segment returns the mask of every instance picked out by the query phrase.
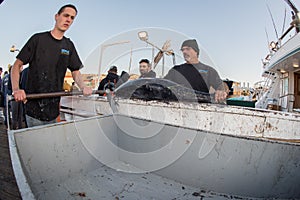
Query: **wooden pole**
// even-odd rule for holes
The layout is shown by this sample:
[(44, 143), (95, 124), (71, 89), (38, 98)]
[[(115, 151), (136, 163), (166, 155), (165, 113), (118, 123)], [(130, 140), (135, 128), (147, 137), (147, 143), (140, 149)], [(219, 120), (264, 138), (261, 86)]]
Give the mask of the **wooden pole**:
[[(66, 92), (62, 91), (62, 92), (43, 93), (30, 94), (26, 94), (26, 99), (33, 99), (48, 98), (55, 97), (68, 96), (83, 95), (83, 92), (81, 91)], [(94, 90), (93, 89), (92, 94), (104, 94), (106, 93), (105, 90)], [(13, 96), (10, 96), (12, 97), (8, 100), (14, 100)]]

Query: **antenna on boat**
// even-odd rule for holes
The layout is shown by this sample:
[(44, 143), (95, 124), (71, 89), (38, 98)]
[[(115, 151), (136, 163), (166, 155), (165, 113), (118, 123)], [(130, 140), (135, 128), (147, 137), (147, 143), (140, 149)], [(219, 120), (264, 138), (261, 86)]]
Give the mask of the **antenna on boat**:
[[(282, 33), (281, 37), (278, 37), (278, 35), (274, 21), (273, 17), (270, 10), (269, 6), (267, 5), (268, 10), (271, 16), (273, 24), (276, 34), (278, 40), (277, 41), (277, 42), (272, 41), (269, 46), (270, 50), (270, 52), (262, 61), (264, 66), (269, 63), (271, 57), (273, 53), (277, 51), (279, 47), (281, 40), (294, 28), (295, 28), (297, 33), (299, 33), (300, 31), (300, 14), (298, 10), (293, 3), (289, 0), (285, 0), (285, 1), (292, 9), (292, 17), (293, 21), (290, 23), (290, 27), (284, 32)], [(286, 14), (285, 15), (283, 29), (284, 29), (285, 22)], [(267, 37), (268, 39), (268, 34)], [(267, 35), (267, 32), (266, 33)]]
[(286, 21), (286, 15), (287, 11), (285, 6), (284, 15), (284, 19), (282, 28), (281, 35), (284, 33)]
[(267, 41), (267, 46), (269, 50), (269, 54), (263, 59), (261, 59), (261, 60), (263, 64), (263, 66), (264, 66), (269, 63), (270, 58), (270, 54), (271, 54), (273, 50), (270, 46), (271, 43), (270, 42), (268, 34), (266, 27), (265, 26), (265, 30)]
[(271, 18), (274, 29), (275, 30), (276, 38), (277, 40), (279, 38), (276, 26), (274, 19), (269, 6), (268, 5), (267, 3), (267, 8)]
[(269, 47), (270, 42), (268, 34), (266, 27), (265, 26), (265, 30), (267, 41), (267, 47)]

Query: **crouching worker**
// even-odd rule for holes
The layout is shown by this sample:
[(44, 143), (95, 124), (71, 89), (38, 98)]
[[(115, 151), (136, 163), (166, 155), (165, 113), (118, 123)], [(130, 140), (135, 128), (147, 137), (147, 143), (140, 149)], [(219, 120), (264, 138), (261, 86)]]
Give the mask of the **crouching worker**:
[[(84, 95), (88, 95), (92, 94), (92, 90), (90, 87), (86, 87), (82, 79), (79, 69), (82, 69), (82, 63), (79, 57), (72, 41), (64, 36), (64, 34), (72, 24), (77, 14), (77, 8), (73, 5), (69, 4), (60, 8), (55, 17), (55, 27), (50, 31), (34, 34), (27, 42), (16, 57), (17, 58), (12, 68), (11, 75), (13, 95), (16, 101), (23, 101), (25, 104), (26, 119), (28, 127), (47, 124), (56, 122), (59, 112), (60, 97), (35, 99), (26, 99), (26, 94), (49, 93), (63, 91), (63, 82), (67, 67), (72, 73), (73, 78), (82, 91)], [(25, 90), (19, 89), (20, 71), (25, 64), (29, 64), (27, 79)]]

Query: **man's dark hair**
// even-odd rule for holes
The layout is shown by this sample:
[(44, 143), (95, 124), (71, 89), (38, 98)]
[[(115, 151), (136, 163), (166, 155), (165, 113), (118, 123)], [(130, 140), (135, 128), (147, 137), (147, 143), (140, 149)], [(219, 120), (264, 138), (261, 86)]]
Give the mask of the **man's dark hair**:
[(64, 9), (68, 7), (72, 8), (76, 11), (76, 15), (78, 13), (77, 8), (72, 4), (69, 4), (62, 6), (57, 13), (57, 14), (61, 14), (64, 10)]
[(113, 72), (117, 73), (117, 67), (116, 66), (112, 66), (109, 68), (109, 72)]
[(150, 61), (147, 59), (143, 59), (141, 60), (140, 60), (139, 64), (143, 63), (144, 62), (148, 64), (150, 64)]

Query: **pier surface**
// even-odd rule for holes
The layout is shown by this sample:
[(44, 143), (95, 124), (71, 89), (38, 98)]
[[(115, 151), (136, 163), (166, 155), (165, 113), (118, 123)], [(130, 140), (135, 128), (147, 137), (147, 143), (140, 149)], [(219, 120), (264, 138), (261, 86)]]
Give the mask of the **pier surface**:
[[(0, 200), (20, 200), (21, 198), (16, 181), (14, 175), (11, 163), (9, 149), (7, 133), (6, 127), (3, 123), (3, 119), (1, 115), (0, 118)], [(0, 111), (2, 115), (2, 110), (0, 110)]]

